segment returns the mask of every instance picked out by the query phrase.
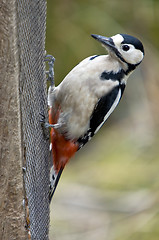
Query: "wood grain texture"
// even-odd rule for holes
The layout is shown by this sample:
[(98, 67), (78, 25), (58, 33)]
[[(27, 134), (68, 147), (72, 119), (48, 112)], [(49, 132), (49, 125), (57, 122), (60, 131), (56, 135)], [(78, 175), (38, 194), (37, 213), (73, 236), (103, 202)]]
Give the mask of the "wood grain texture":
[(20, 109), (19, 96), (19, 76), (18, 53), (16, 13), (16, 0), (8, 0), (10, 1), (1, 0), (0, 5), (0, 80), (0, 94), (1, 98), (0, 105), (0, 176), (0, 239), (6, 240), (15, 239), (27, 239), (27, 236), (25, 228), (25, 216), (22, 202), (24, 197), (23, 192), (22, 160), (21, 135)]

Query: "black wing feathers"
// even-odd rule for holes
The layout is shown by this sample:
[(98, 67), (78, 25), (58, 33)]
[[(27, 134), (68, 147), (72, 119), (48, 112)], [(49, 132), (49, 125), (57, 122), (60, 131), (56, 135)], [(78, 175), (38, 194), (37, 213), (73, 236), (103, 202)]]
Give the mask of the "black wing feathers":
[(105, 116), (110, 109), (116, 98), (119, 90), (119, 87), (117, 87), (112, 90), (114, 91), (112, 91), (108, 94), (104, 96), (100, 99), (99, 100), (96, 106), (90, 121), (90, 127), (93, 132), (95, 132), (95, 131), (99, 125), (103, 122)]
[(82, 137), (77, 140), (80, 146), (79, 148), (80, 148), (84, 145), (92, 138), (95, 133), (95, 132), (98, 127), (104, 120), (104, 118), (108, 112), (111, 108), (117, 97), (120, 88), (121, 90), (121, 97), (125, 88), (125, 84), (120, 84), (120, 85), (116, 87), (109, 93), (104, 96), (100, 99), (99, 100), (94, 110), (90, 120), (90, 127), (86, 134)]

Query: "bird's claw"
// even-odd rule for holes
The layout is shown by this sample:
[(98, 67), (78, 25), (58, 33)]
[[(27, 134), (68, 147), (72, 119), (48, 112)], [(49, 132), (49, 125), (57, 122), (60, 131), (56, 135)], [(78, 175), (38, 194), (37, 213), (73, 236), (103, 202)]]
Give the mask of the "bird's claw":
[(46, 132), (46, 125), (47, 123), (45, 121), (46, 119), (44, 114), (40, 112), (39, 115), (40, 113), (40, 120), (39, 120), (41, 124), (43, 131), (44, 138), (47, 140), (49, 139), (49, 135), (47, 130)]
[(41, 112), (39, 113), (40, 117), (40, 123), (43, 123), (44, 124), (46, 119), (44, 113)]
[(43, 61), (48, 62), (49, 68), (48, 72), (47, 70), (46, 73), (48, 77), (47, 80), (51, 82), (51, 86), (54, 86), (54, 66), (55, 58), (51, 55), (46, 55), (45, 58), (45, 60)]
[(43, 127), (48, 128), (55, 128), (56, 129), (60, 127), (62, 125), (58, 123), (56, 124), (51, 124), (45, 121), (45, 119), (46, 119), (44, 114), (40, 112), (40, 117), (41, 115), (40, 122), (41, 123)]

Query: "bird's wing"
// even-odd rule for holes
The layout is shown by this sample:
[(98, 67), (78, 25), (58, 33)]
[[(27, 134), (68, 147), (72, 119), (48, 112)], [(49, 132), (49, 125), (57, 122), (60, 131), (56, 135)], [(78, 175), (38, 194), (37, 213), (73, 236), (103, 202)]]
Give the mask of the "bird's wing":
[(122, 96), (123, 92), (125, 88), (125, 84), (119, 84), (119, 85), (115, 87), (107, 94), (98, 100), (98, 101), (91, 116), (90, 123), (90, 127), (86, 133), (85, 132), (84, 136), (80, 137), (77, 141), (80, 147), (79, 148), (83, 147), (94, 135), (101, 127), (110, 115), (114, 110), (118, 104)]

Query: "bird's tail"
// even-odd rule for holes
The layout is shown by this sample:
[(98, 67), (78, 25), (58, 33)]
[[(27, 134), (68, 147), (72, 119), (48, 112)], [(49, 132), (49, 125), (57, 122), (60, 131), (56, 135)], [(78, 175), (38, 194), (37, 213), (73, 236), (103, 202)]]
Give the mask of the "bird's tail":
[(52, 158), (53, 158), (52, 153), (52, 144), (50, 144), (50, 164), (51, 162), (50, 171), (50, 182), (49, 197), (49, 201), (50, 203), (52, 199), (54, 194), (60, 178), (63, 171), (64, 167), (61, 167), (59, 171), (58, 172), (54, 170), (56, 169), (54, 168)]
[(58, 173), (56, 173), (53, 166), (52, 165), (50, 172), (50, 184), (49, 197), (49, 201), (50, 203), (54, 194), (60, 178), (63, 171), (63, 168), (61, 167)]

